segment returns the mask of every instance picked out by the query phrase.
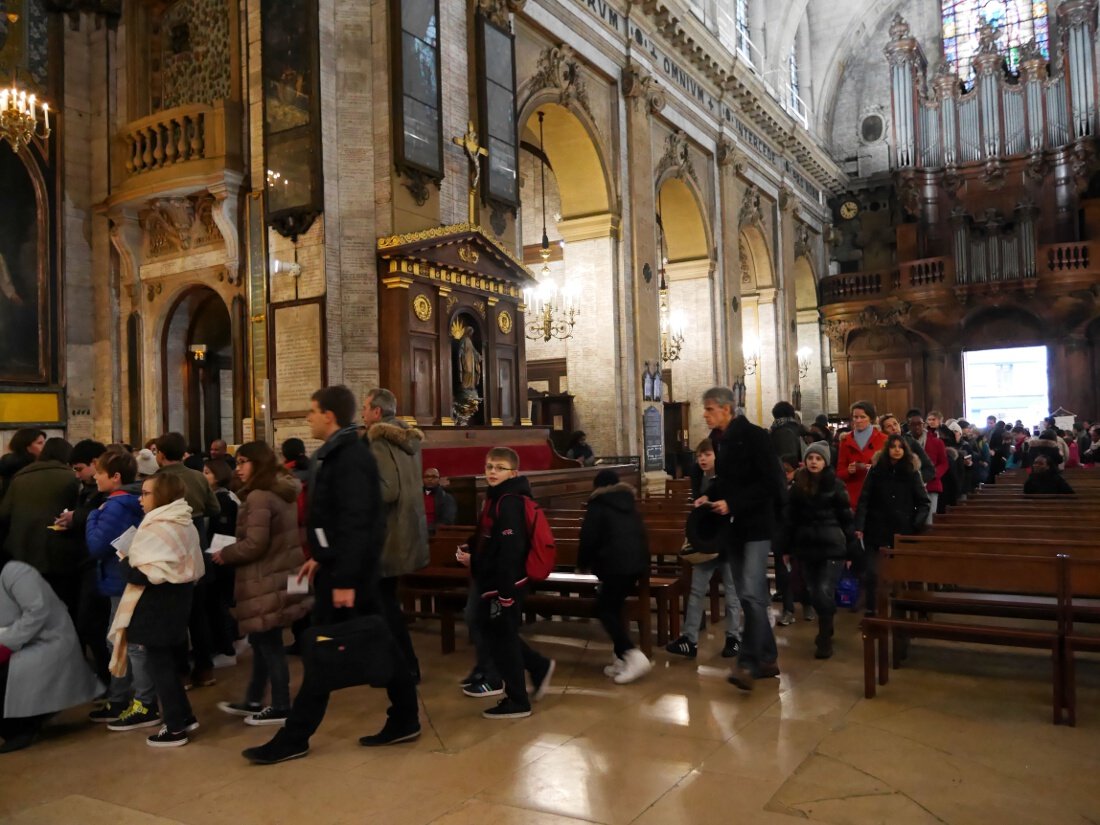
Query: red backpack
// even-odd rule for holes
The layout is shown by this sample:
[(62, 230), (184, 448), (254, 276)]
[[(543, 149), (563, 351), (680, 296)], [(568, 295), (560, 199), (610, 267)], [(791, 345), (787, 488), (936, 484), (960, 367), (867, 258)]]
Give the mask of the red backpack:
[[(545, 581), (554, 570), (556, 561), (556, 542), (552, 531), (544, 512), (530, 496), (521, 496), (524, 502), (528, 544), (528, 550), (525, 567), (528, 580)], [(500, 501), (507, 496), (501, 496), (497, 503), (497, 514), (499, 514)]]

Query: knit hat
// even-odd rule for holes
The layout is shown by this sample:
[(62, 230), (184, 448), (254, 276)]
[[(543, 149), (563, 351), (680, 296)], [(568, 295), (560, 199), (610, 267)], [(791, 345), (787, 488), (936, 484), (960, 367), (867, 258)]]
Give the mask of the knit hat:
[(820, 456), (824, 461), (826, 466), (829, 466), (831, 462), (831, 450), (827, 442), (822, 441), (818, 441), (811, 444), (807, 449), (804, 457), (813, 454)]
[(140, 476), (151, 476), (158, 472), (159, 468), (155, 455), (148, 449), (142, 449), (136, 453), (135, 457), (137, 465), (137, 471)]
[(607, 469), (602, 469), (595, 475), (593, 486), (594, 489), (602, 487), (611, 486), (619, 483), (620, 479), (617, 473), (613, 470)]

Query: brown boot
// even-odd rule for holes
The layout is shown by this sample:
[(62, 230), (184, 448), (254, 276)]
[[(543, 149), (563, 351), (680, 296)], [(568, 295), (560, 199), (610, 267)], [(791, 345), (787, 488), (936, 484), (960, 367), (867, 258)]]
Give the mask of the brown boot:
[(727, 681), (742, 690), (747, 691), (752, 691), (754, 686), (754, 678), (749, 670), (739, 665), (732, 669)]

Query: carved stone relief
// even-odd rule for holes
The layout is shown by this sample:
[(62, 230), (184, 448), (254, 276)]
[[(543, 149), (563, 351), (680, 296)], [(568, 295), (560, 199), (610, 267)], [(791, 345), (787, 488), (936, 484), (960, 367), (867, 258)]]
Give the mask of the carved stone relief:
[(502, 27), (507, 26), (510, 13), (519, 13), (524, 7), (527, 0), (480, 0), (479, 5), (480, 10), (495, 24)]
[(550, 89), (557, 93), (558, 103), (567, 107), (572, 103), (577, 103), (591, 118), (592, 114), (589, 102), (587, 89), (581, 65), (572, 48), (565, 44), (546, 48), (539, 56), (536, 73), (532, 80), (532, 90)]
[(141, 226), (145, 234), (145, 259), (149, 260), (184, 253), (195, 248), (221, 242), (223, 238), (214, 215), (216, 199), (211, 193), (187, 197), (161, 198), (150, 201), (148, 207), (140, 215)]
[(764, 215), (760, 191), (755, 184), (750, 184), (746, 189), (743, 197), (738, 221), (739, 229), (749, 225), (763, 223)]
[(698, 185), (698, 179), (690, 155), (690, 148), (685, 131), (676, 130), (666, 138), (664, 152), (657, 165), (656, 176), (659, 180), (670, 172), (672, 176), (681, 179), (689, 178)]

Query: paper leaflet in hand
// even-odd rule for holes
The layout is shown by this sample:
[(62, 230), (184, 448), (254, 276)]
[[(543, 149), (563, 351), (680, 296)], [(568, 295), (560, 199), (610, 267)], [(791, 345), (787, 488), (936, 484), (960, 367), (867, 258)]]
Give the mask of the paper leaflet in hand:
[(111, 546), (114, 547), (119, 558), (125, 558), (128, 554), (130, 548), (137, 531), (135, 526), (130, 526), (127, 530), (111, 542)]
[(212, 534), (210, 546), (205, 552), (208, 554), (213, 554), (231, 545), (236, 543), (235, 537), (222, 534)]

